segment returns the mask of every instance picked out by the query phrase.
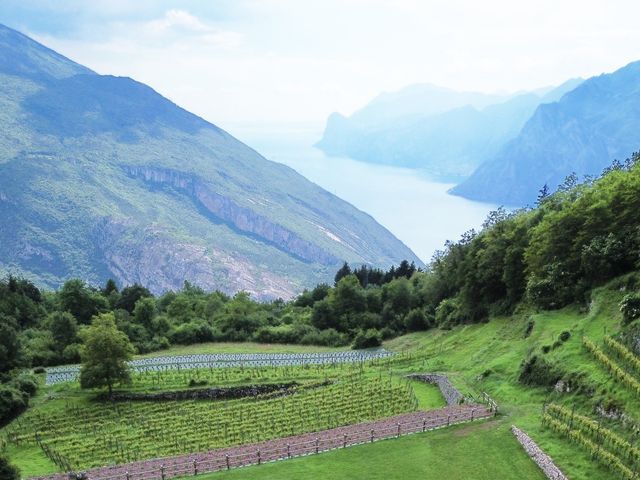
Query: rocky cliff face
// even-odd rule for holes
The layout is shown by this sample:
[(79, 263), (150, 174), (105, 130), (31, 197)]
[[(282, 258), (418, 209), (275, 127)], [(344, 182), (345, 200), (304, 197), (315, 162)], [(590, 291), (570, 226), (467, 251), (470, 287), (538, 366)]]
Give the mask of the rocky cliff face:
[(188, 195), (208, 212), (222, 221), (243, 232), (255, 235), (262, 240), (271, 243), (281, 250), (294, 255), (307, 262), (318, 263), (325, 265), (333, 265), (340, 260), (333, 255), (305, 240), (295, 233), (273, 222), (266, 217), (238, 204), (229, 198), (215, 192), (201, 179), (195, 176), (169, 169), (150, 167), (125, 166), (124, 168), (128, 175), (138, 178), (155, 185), (167, 185), (180, 190)]

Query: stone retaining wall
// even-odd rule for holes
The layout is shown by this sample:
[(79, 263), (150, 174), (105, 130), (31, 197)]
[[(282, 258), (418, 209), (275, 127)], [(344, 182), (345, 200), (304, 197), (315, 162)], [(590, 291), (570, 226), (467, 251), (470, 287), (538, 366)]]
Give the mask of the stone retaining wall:
[(437, 385), (446, 401), (449, 406), (464, 404), (464, 397), (450, 382), (446, 375), (433, 373), (434, 374), (416, 374), (408, 375), (407, 378), (417, 379), (425, 382)]
[(530, 437), (515, 426), (511, 427), (512, 432), (523, 447), (529, 456), (541, 469), (548, 479), (553, 480), (567, 480), (567, 478), (562, 472), (554, 463), (550, 457), (544, 453)]

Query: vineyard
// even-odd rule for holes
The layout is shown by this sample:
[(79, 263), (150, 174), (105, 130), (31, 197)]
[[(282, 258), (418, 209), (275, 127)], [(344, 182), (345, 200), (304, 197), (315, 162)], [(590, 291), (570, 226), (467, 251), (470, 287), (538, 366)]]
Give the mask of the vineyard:
[[(640, 462), (640, 449), (636, 445), (638, 429), (633, 421), (630, 429), (626, 422), (618, 423), (616, 429), (609, 428), (603, 418), (595, 419), (577, 412), (575, 406), (571, 408), (552, 403), (545, 406), (542, 421), (543, 425), (559, 433), (588, 452), (591, 457), (607, 468), (618, 478), (629, 480), (638, 478)], [(622, 386), (636, 397), (640, 394), (640, 358), (619, 341), (611, 336), (604, 336), (602, 346), (583, 336), (582, 345), (599, 366), (610, 374), (614, 382)]]
[(592, 457), (607, 467), (618, 477), (627, 480), (638, 479), (638, 462), (640, 458), (640, 450), (626, 438), (603, 426), (601, 422), (586, 416), (578, 414), (573, 410), (559, 405), (551, 404), (546, 406), (542, 419), (543, 424), (558, 432), (588, 451)]
[(328, 429), (409, 412), (417, 408), (417, 400), (410, 386), (405, 382), (390, 376), (367, 376), (362, 373), (353, 373), (341, 377), (327, 386), (305, 385), (290, 395), (274, 398), (255, 398), (224, 402), (214, 401), (95, 403), (84, 405), (69, 404), (54, 413), (40, 414), (37, 409), (31, 410), (5, 430), (6, 442), (17, 445), (29, 444), (36, 445), (63, 471), (82, 469), (149, 458), (162, 457), (263, 441), (280, 437)]
[[(320, 353), (290, 354), (202, 354), (167, 356), (163, 356), (132, 360), (128, 362), (132, 371), (137, 373), (158, 372), (180, 370), (237, 368), (253, 368), (320, 365), (333, 365), (347, 363), (359, 363), (382, 359), (392, 356), (393, 354), (383, 349), (369, 350)], [(46, 384), (50, 385), (77, 380), (80, 369), (80, 365), (67, 365), (62, 367), (55, 367), (47, 369)]]

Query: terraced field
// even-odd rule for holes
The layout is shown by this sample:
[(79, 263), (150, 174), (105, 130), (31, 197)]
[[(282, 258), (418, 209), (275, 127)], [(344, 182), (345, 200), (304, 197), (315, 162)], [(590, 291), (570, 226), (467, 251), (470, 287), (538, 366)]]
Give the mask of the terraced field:
[[(246, 368), (312, 365), (329, 365), (343, 363), (358, 363), (387, 358), (394, 354), (383, 349), (359, 350), (336, 352), (299, 353), (267, 353), (195, 354), (168, 356), (159, 356), (130, 360), (129, 365), (134, 372), (157, 372), (179, 370), (234, 368), (235, 367)], [(50, 385), (77, 380), (80, 370), (80, 365), (67, 365), (59, 367), (48, 368), (46, 375), (46, 384)]]

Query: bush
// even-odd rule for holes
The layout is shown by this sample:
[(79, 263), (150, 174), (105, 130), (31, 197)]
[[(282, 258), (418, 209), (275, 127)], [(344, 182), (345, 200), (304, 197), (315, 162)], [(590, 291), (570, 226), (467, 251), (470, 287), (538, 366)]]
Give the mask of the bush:
[(187, 323), (181, 324), (174, 328), (169, 334), (169, 338), (172, 343), (182, 344), (186, 345), (190, 344), (214, 341), (217, 335), (215, 333), (213, 328), (205, 322), (192, 321)]
[(373, 329), (369, 329), (365, 331), (360, 331), (355, 337), (353, 345), (353, 349), (363, 349), (372, 348), (380, 346), (382, 341), (380, 331)]
[(564, 343), (564, 342), (568, 341), (571, 336), (571, 333), (568, 331), (564, 331), (560, 334), (559, 339), (560, 341)]
[(530, 319), (527, 323), (523, 337), (524, 339), (528, 338), (531, 334), (535, 325), (535, 324), (534, 320)]
[(20, 480), (20, 474), (18, 469), (9, 463), (8, 459), (4, 456), (0, 454), (0, 479), (5, 480)]
[(550, 387), (556, 384), (562, 376), (562, 372), (554, 365), (540, 357), (534, 355), (522, 362), (520, 369), (519, 382), (525, 385), (532, 386)]
[(66, 346), (63, 351), (62, 354), (64, 361), (68, 363), (79, 363), (81, 359), (80, 358), (80, 353), (81, 345), (77, 343), (73, 343)]
[(416, 331), (427, 330), (431, 326), (428, 321), (427, 317), (421, 309), (412, 309), (405, 318), (405, 326), (408, 331)]
[(442, 328), (450, 328), (454, 325), (464, 323), (464, 319), (462, 315), (458, 300), (455, 298), (451, 298), (441, 301), (435, 311), (435, 320), (437, 325)]
[(9, 384), (12, 385), (21, 392), (26, 393), (30, 398), (36, 394), (38, 387), (38, 382), (36, 377), (31, 374), (24, 373), (19, 375), (10, 381)]
[(46, 369), (44, 367), (40, 366), (33, 368), (33, 373), (36, 374), (44, 374), (46, 373)]
[(632, 293), (624, 296), (623, 300), (620, 303), (620, 310), (623, 316), (623, 323), (628, 324), (637, 319), (640, 318), (640, 293)]
[(2, 384), (0, 387), (0, 427), (21, 413), (28, 405), (29, 394), (19, 390), (13, 386), (6, 384)]

